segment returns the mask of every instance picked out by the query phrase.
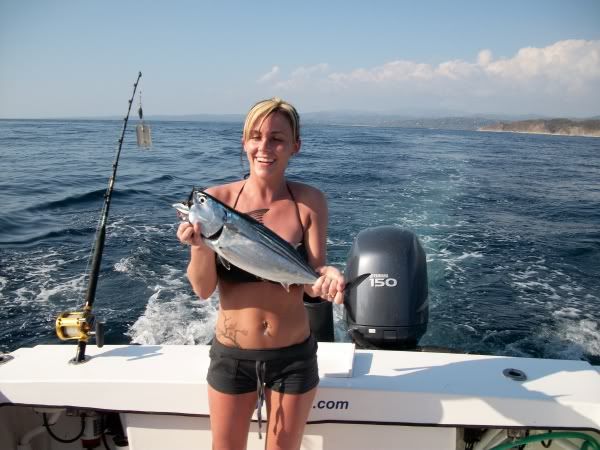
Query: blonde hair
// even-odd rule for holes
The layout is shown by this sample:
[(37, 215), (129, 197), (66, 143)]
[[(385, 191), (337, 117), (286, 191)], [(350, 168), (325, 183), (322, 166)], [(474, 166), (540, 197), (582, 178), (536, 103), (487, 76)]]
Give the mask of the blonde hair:
[(280, 112), (286, 117), (290, 124), (295, 141), (300, 141), (300, 120), (299, 115), (294, 106), (278, 97), (273, 97), (273, 98), (260, 101), (253, 105), (246, 117), (243, 130), (243, 140), (246, 140), (254, 127), (260, 120), (259, 129), (263, 121), (270, 115), (275, 112)]

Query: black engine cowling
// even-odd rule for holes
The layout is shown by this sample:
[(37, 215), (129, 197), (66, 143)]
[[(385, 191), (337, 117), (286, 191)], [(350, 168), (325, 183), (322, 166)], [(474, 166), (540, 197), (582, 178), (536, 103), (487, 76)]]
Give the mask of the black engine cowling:
[(350, 280), (362, 274), (371, 273), (370, 277), (358, 286), (345, 294), (345, 308), (344, 315), (350, 335), (357, 344), (366, 343), (371, 347), (392, 349), (414, 349), (426, 331), (428, 320), (428, 292), (426, 258), (424, 250), (416, 235), (410, 231), (393, 226), (380, 226), (363, 230), (356, 237), (349, 253), (345, 273), (346, 280)]

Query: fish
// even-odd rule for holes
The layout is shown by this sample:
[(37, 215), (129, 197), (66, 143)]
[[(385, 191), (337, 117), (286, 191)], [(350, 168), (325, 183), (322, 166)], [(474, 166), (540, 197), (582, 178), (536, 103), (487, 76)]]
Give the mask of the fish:
[[(250, 214), (240, 213), (204, 191), (194, 189), (190, 195), (191, 199), (184, 203), (176, 203), (172, 205), (176, 210), (180, 219), (201, 224), (201, 237), (204, 243), (216, 253), (226, 269), (232, 264), (260, 278), (280, 284), (288, 291), (291, 285), (314, 284), (320, 276), (303, 258), (293, 246), (259, 221), (267, 210), (258, 210)], [(371, 274), (364, 274), (346, 285), (346, 290), (356, 286)]]

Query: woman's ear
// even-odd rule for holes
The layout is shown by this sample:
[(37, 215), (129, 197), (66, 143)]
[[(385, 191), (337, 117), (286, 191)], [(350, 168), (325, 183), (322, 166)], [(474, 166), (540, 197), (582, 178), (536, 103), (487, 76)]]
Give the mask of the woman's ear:
[(301, 146), (301, 141), (302, 140), (298, 139), (295, 144), (294, 147), (293, 155), (295, 155), (299, 153)]

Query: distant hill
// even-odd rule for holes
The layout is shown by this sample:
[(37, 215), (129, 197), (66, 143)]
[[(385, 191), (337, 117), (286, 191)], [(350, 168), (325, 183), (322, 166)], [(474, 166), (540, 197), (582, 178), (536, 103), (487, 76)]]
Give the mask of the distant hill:
[(575, 136), (583, 136), (600, 137), (600, 120), (596, 119), (581, 120), (559, 119), (546, 119), (542, 120), (528, 120), (509, 122), (502, 122), (483, 126), (479, 128), (480, 131), (509, 132), (544, 134)]
[(439, 116), (435, 117), (402, 115), (398, 114), (382, 114), (363, 112), (320, 112), (316, 113), (303, 113), (301, 119), (304, 124), (350, 125), (355, 126), (366, 126), (412, 128), (441, 129), (456, 130), (476, 130), (480, 127), (498, 122), (498, 117), (491, 118), (483, 116)]
[[(537, 115), (472, 114), (441, 110), (436, 110), (406, 113), (381, 113), (366, 111), (336, 110), (332, 111), (306, 112), (301, 114), (301, 125), (327, 125), (429, 129), (536, 133), (589, 136), (600, 136), (600, 116), (584, 120), (558, 119), (545, 118)], [(156, 114), (144, 116), (146, 122), (173, 121), (225, 122), (242, 124), (245, 118), (244, 114), (198, 114), (170, 115)], [(122, 120), (122, 117), (112, 116), (80, 117), (42, 120)], [(137, 117), (131, 116), (132, 120), (137, 121)]]
[[(328, 111), (326, 112), (309, 112), (301, 114), (301, 124), (306, 125), (322, 124), (328, 125), (373, 126), (388, 127), (411, 128), (447, 129), (456, 130), (476, 130), (480, 127), (508, 119), (508, 117), (463, 116), (415, 116), (396, 114), (388, 114), (354, 111)], [(144, 117), (149, 121), (158, 121), (162, 120), (173, 121), (204, 121), (227, 122), (243, 122), (246, 116), (237, 114), (218, 115), (202, 114), (188, 115), (153, 115)]]

